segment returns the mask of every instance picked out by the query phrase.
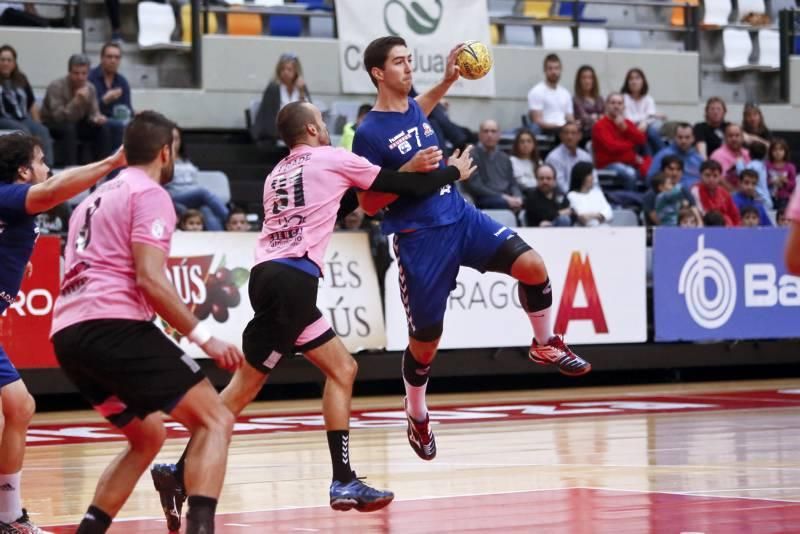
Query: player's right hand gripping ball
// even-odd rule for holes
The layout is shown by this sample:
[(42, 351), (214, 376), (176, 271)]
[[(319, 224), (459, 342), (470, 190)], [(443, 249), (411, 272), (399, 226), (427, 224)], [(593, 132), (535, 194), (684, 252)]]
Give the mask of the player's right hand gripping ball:
[(459, 68), (461, 76), (470, 80), (475, 80), (484, 77), (491, 69), (493, 62), (491, 54), (487, 46), (479, 41), (472, 40), (466, 42), (465, 45), (456, 57), (456, 63)]

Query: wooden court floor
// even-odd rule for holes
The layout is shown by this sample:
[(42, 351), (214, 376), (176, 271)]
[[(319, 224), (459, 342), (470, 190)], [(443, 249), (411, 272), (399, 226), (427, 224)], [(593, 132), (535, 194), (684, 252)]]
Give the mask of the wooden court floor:
[[(335, 512), (326, 507), (331, 468), (317, 400), (254, 404), (240, 419), (231, 445), (227, 477), (217, 516), (217, 533), (261, 532), (436, 533), (440, 532), (635, 533), (800, 533), (800, 379), (633, 387), (593, 388), (432, 396), (429, 402), (437, 434), (438, 457), (430, 463), (418, 459), (407, 444), (401, 397), (355, 398), (350, 458), (359, 476), (366, 476), (369, 484), (394, 490), (396, 501), (379, 513)], [(30, 431), (23, 481), (24, 502), (36, 522), (53, 532), (71, 532), (87, 506), (101, 471), (123, 446), (117, 433), (92, 412), (38, 414)], [(149, 476), (143, 477), (110, 533), (167, 532)], [(175, 461), (186, 442), (184, 429), (174, 427), (158, 461)]]

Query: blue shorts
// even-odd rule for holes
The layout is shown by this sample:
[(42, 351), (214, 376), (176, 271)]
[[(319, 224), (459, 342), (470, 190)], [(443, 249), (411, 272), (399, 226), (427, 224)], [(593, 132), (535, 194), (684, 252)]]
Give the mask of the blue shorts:
[(0, 344), (0, 388), (5, 386), (20, 379), (20, 376), (11, 362), (9, 357)]
[(456, 280), (460, 266), (472, 267), (482, 273), (501, 245), (516, 234), (513, 230), (497, 222), (473, 206), (468, 205), (460, 219), (452, 224), (404, 233), (394, 234), (394, 249), (399, 268), (399, 284), (409, 326), (409, 333), (413, 338), (421, 330), (442, 325), (449, 295), (456, 286)]

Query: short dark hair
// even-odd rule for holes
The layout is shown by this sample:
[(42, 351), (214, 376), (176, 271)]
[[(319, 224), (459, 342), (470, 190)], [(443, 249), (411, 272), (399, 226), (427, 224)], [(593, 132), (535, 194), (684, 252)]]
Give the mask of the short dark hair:
[(119, 43), (112, 41), (110, 41), (105, 43), (101, 49), (101, 53), (100, 55), (101, 57), (105, 55), (106, 50), (109, 48), (116, 48), (120, 51), (120, 55), (122, 52), (122, 48)]
[(745, 177), (753, 178), (757, 184), (760, 178), (758, 172), (753, 169), (747, 168), (742, 170), (739, 176), (739, 181), (743, 181)]
[(675, 155), (666, 155), (661, 161), (659, 170), (664, 171), (668, 166), (672, 164), (679, 164), (682, 171), (684, 168), (684, 164), (683, 160), (679, 157)]
[(286, 145), (291, 148), (306, 136), (306, 125), (314, 122), (314, 118), (313, 109), (310, 104), (303, 101), (297, 101), (286, 105), (279, 111), (276, 122), (279, 135)]
[(643, 79), (642, 88), (640, 94), (643, 96), (648, 94), (649, 89), (649, 85), (646, 77), (643, 71), (640, 68), (636, 67), (630, 69), (625, 76), (625, 80), (622, 87), (620, 92), (624, 94), (631, 94), (629, 87), (629, 80), (631, 75), (635, 73), (639, 75)]
[(651, 186), (653, 191), (658, 193), (661, 187), (665, 184), (666, 180), (666, 176), (662, 173), (658, 173), (652, 177), (651, 182)]
[(407, 46), (406, 42), (402, 37), (396, 36), (384, 36), (374, 40), (365, 48), (363, 60), (365, 68), (373, 84), (377, 87), (377, 81), (373, 76), (371, 72), (372, 68), (378, 68), (383, 69), (391, 49), (397, 46)]
[(176, 124), (158, 112), (148, 110), (137, 113), (125, 130), (123, 143), (127, 161), (129, 165), (143, 165), (151, 162), (157, 157), (160, 150), (166, 145), (171, 147), (173, 140), (173, 129), (177, 128)]
[(703, 218), (703, 222), (704, 226), (726, 226), (725, 219), (721, 212), (716, 210), (712, 210), (704, 214)]
[(233, 215), (239, 215), (237, 214), (247, 215), (247, 214), (246, 210), (241, 207), (237, 205), (230, 205), (230, 207), (227, 218), (226, 219), (226, 223), (230, 221)]
[(367, 103), (360, 105), (357, 112), (357, 117), (361, 117), (365, 115), (371, 111), (373, 106), (371, 105), (373, 104), (365, 104)]
[(73, 67), (80, 66), (85, 66), (89, 67), (92, 63), (86, 54), (77, 53), (71, 55), (68, 61), (68, 70), (71, 71)]
[(760, 214), (757, 208), (753, 206), (744, 206), (740, 211), (740, 217), (743, 218), (747, 214), (755, 214), (760, 220)]
[(678, 122), (676, 126), (676, 134), (678, 129), (684, 129), (688, 128), (693, 130), (693, 127), (690, 123), (686, 122)]
[(714, 160), (709, 159), (702, 162), (700, 166), (699, 170), (701, 174), (707, 170), (715, 170), (721, 173), (724, 172), (720, 163)]
[(543, 63), (543, 69), (545, 69), (548, 62), (549, 63), (557, 63), (561, 64), (561, 61), (558, 55), (554, 53), (551, 53), (545, 56)]
[(18, 178), (19, 168), (29, 166), (33, 163), (34, 150), (37, 145), (41, 149), (42, 145), (38, 138), (23, 132), (14, 132), (12, 133), (0, 136), (0, 183), (9, 184), (14, 183)]

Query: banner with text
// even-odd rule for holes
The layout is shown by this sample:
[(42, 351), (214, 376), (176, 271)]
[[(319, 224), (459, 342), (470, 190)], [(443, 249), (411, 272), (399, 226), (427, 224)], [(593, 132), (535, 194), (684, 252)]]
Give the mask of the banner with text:
[(788, 338), (797, 337), (800, 320), (800, 278), (786, 274), (783, 255), (787, 234), (786, 228), (704, 228), (700, 229), (656, 228), (653, 239), (653, 276), (656, 341), (662, 341)]
[[(478, 40), (489, 45), (490, 41), (487, 5), (486, 0), (347, 0), (336, 3), (336, 17), (339, 39), (339, 62), (343, 93), (375, 94), (375, 88), (363, 66), (363, 55), (367, 45), (376, 38), (389, 35), (404, 37), (412, 60), (414, 86), (419, 91), (423, 91), (442, 80), (449, 51), (458, 43), (468, 40)], [(494, 72), (490, 71), (483, 79), (474, 80), (459, 79), (449, 91), (450, 95), (492, 97), (495, 93)]]
[[(248, 295), (248, 280), (254, 260), (254, 251), (258, 234), (248, 233), (176, 232), (168, 262), (168, 273), (180, 296), (213, 335), (240, 346), (242, 333), (253, 314)], [(384, 348), (385, 340), (381, 300), (374, 264), (365, 232), (336, 232), (332, 238), (327, 251), (317, 304), (322, 313), (350, 351)], [(201, 349), (175, 333), (170, 332), (184, 350), (193, 357), (206, 357)]]
[(20, 290), (15, 301), (0, 317), (0, 342), (17, 368), (45, 368), (57, 366), (54, 351), (49, 339), (54, 301), (59, 293), (60, 281), (60, 238), (52, 236), (42, 236), (37, 240), (31, 260), (32, 270), (29, 276), (24, 276)]
[[(518, 229), (518, 234), (544, 258), (552, 285), (554, 300), (552, 315), (556, 333), (565, 333), (568, 344), (628, 343), (645, 342), (647, 333), (645, 229), (641, 228), (608, 228)], [(531, 324), (520, 304), (516, 281), (508, 276), (495, 273), (482, 274), (470, 268), (462, 268), (447, 304), (441, 348), (519, 347), (530, 345), (532, 338)], [(386, 275), (386, 331), (389, 350), (403, 350), (407, 344), (407, 322), (398, 284), (397, 262), (393, 262)]]

